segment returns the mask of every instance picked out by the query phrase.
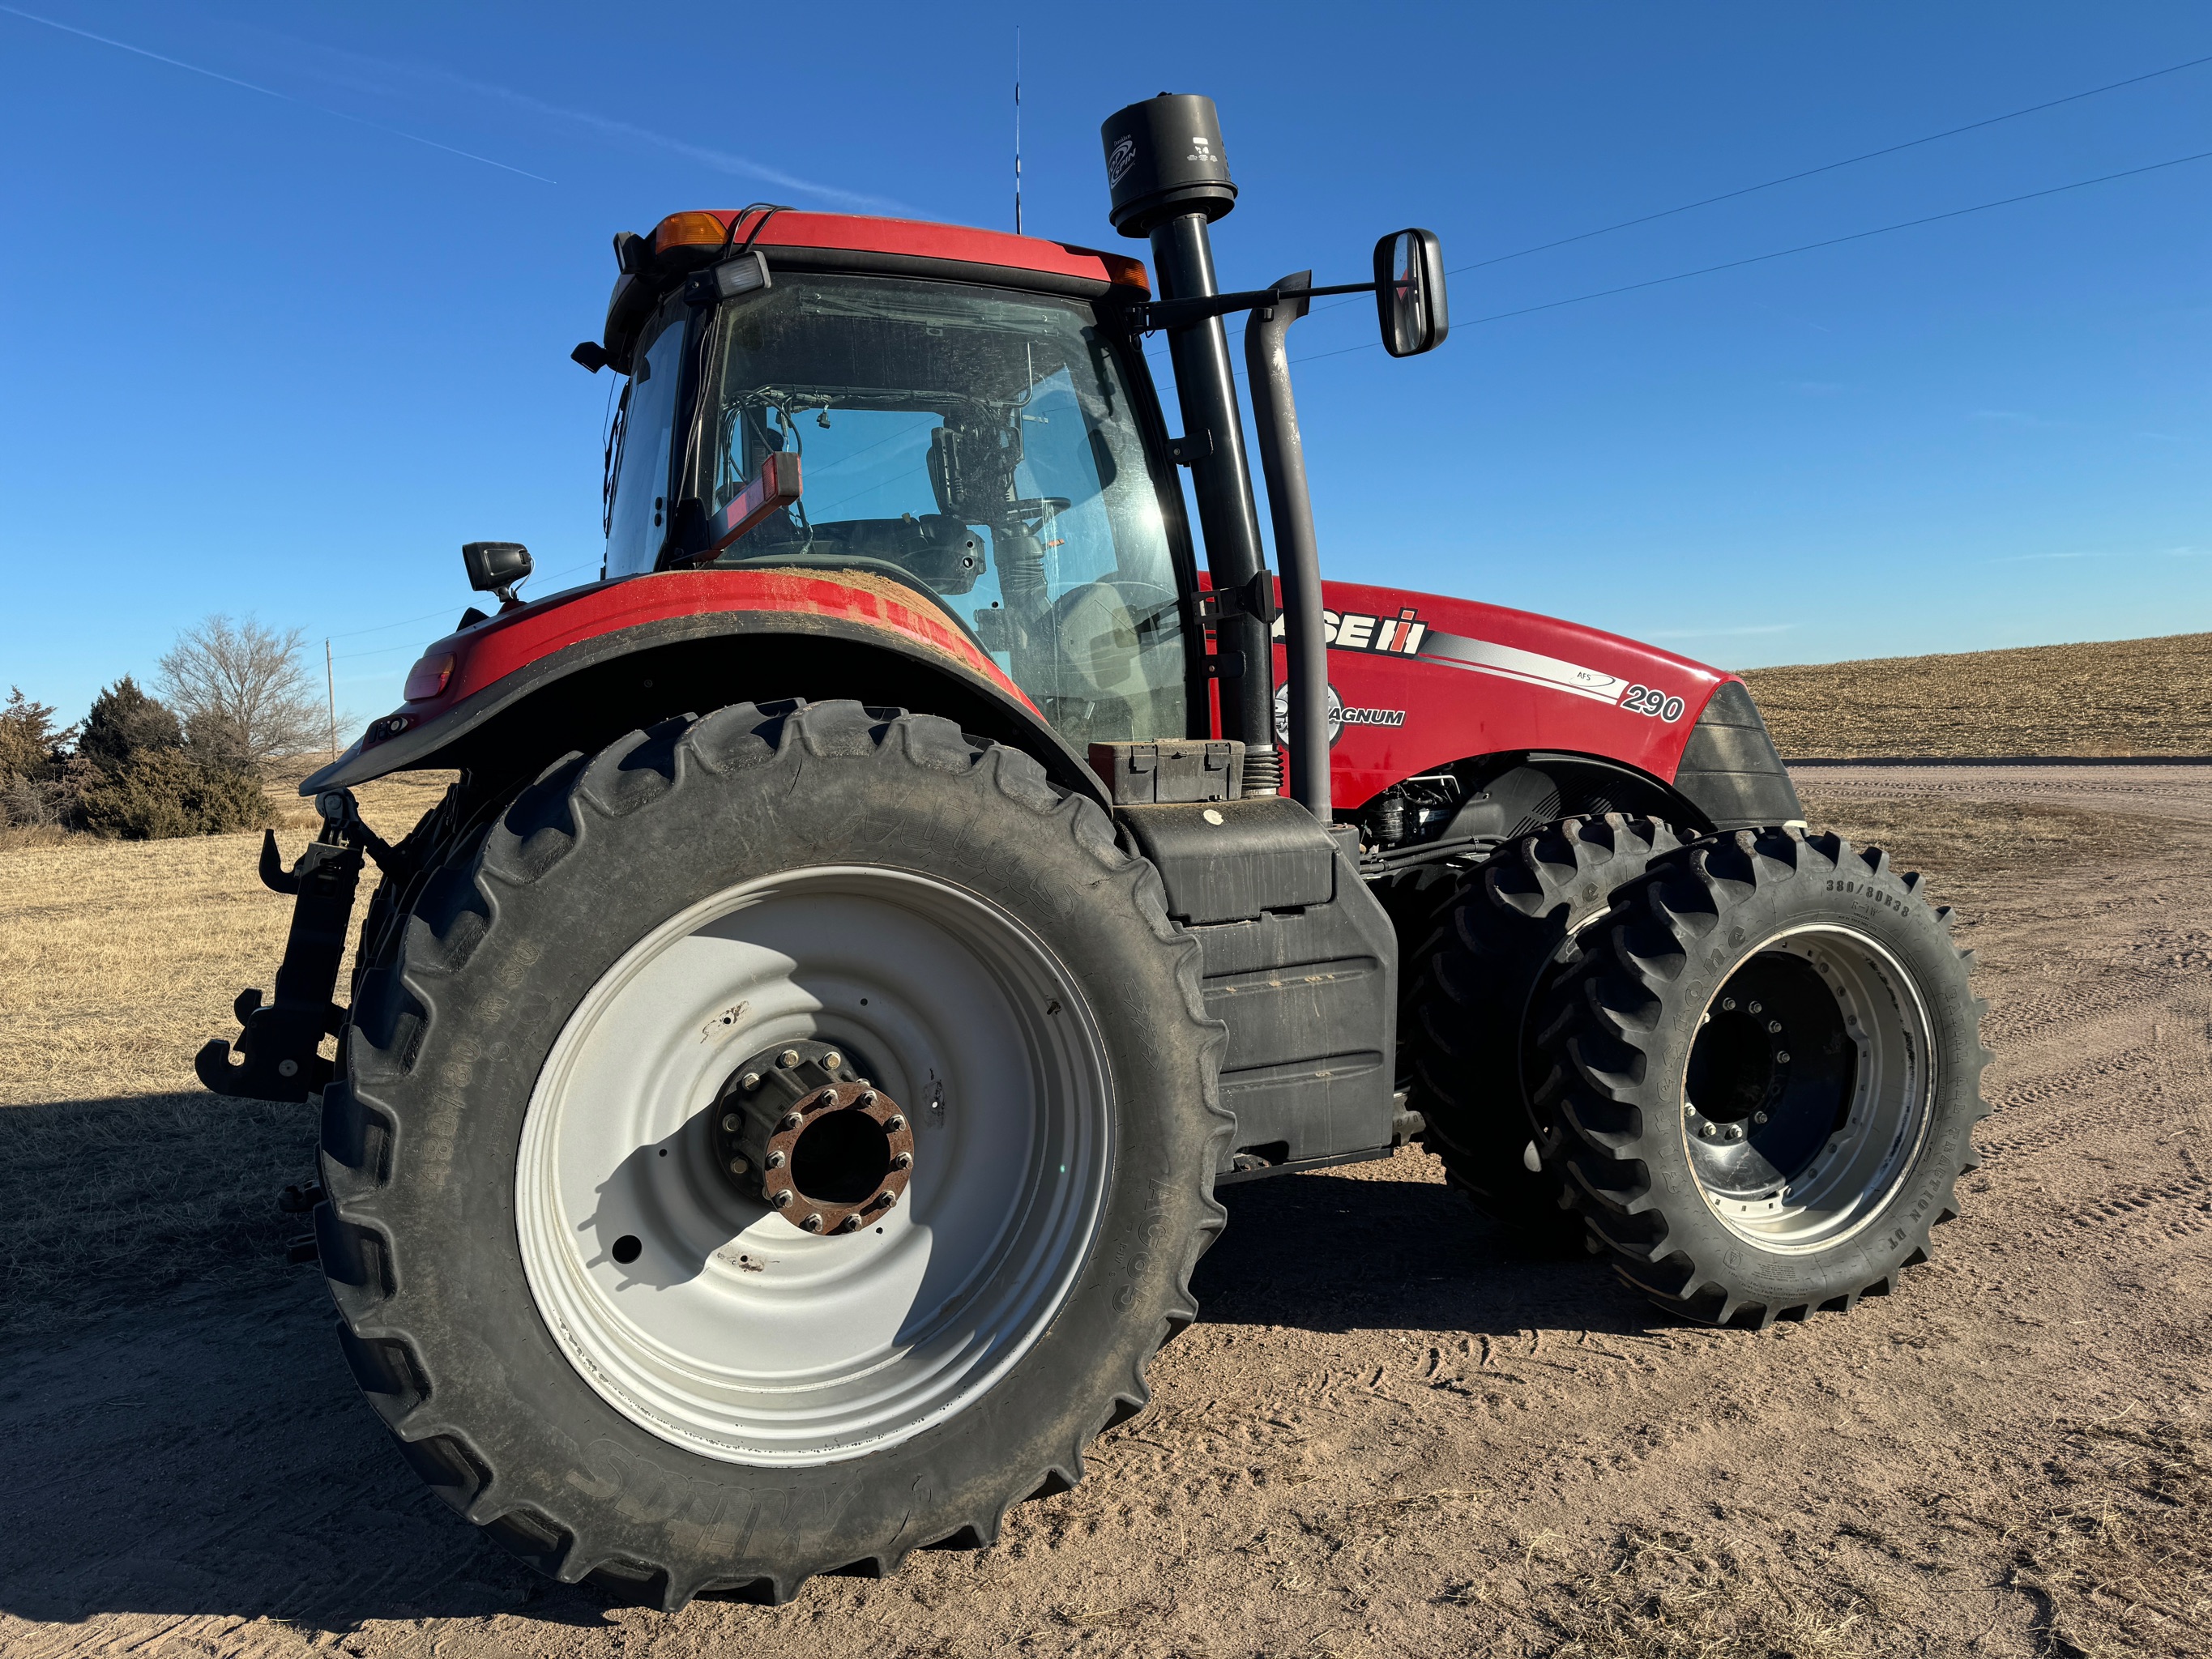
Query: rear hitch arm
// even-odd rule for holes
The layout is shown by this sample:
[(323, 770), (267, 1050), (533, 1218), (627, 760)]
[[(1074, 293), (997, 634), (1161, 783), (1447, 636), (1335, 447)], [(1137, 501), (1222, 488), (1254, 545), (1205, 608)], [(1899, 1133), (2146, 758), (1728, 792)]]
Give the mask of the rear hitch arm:
[(393, 851), (362, 823), (351, 792), (334, 789), (316, 797), (323, 829), (289, 872), (283, 866), (273, 830), (265, 832), (259, 863), (260, 879), (273, 890), (295, 896), (295, 911), (283, 957), (276, 975), (274, 1000), (264, 1006), (259, 988), (243, 990), (233, 1006), (242, 1028), (234, 1045), (220, 1038), (208, 1042), (195, 1057), (195, 1071), (204, 1085), (216, 1093), (239, 1097), (295, 1102), (313, 1098), (331, 1079), (334, 1064), (318, 1052), (322, 1037), (340, 1034), (347, 1012), (332, 1000), (365, 853), (389, 869)]

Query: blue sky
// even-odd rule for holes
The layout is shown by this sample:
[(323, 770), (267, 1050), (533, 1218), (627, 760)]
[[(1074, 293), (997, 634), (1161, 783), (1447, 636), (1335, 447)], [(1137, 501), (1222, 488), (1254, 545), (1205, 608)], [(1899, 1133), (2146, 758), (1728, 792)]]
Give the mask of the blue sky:
[[(756, 200), (1008, 226), (1012, 35), (1023, 29), (1027, 225), (1034, 234), (1109, 245), (1097, 124), (1118, 105), (1166, 88), (1215, 96), (1243, 201), (1215, 235), (1225, 281), (1255, 286), (1297, 267), (1358, 281), (1377, 234), (1423, 223), (1457, 267), (2212, 54), (2212, 17), (2201, 6), (1590, 4), (1152, 9), (1103, 31), (1094, 7), (292, 7), (9, 0), (0, 9), (0, 311), (10, 350), (0, 422), (0, 678), (77, 715), (102, 682), (151, 668), (180, 624), (222, 609), (333, 637), (342, 706), (365, 718), (392, 704), (411, 654), (467, 602), (457, 544), (478, 537), (528, 542), (549, 592), (597, 568), (599, 448), (609, 387), (565, 358), (599, 323), (613, 269), (607, 238), (679, 209)], [(1370, 347), (1372, 312), (1358, 303), (1309, 319), (1293, 337), (1325, 568), (1331, 575), (1468, 595), (1577, 618), (1731, 666), (2212, 629), (2212, 159), (1636, 292), (1483, 322), (1496, 314), (2212, 150), (2212, 63), (1867, 162), (1455, 276), (1453, 337), (1431, 357), (1395, 363)]]

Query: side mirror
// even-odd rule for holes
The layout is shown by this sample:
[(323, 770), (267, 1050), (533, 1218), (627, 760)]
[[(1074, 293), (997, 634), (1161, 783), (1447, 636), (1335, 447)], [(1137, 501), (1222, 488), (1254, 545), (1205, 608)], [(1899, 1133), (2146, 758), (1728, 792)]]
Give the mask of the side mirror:
[(1439, 240), (1427, 229), (1410, 228), (1382, 237), (1375, 246), (1373, 267), (1382, 345), (1394, 358), (1429, 352), (1444, 341), (1449, 326)]
[(502, 542), (474, 542), (463, 545), (462, 554), (471, 587), (475, 591), (495, 593), (506, 605), (518, 604), (511, 589), (532, 574), (532, 559), (524, 544)]

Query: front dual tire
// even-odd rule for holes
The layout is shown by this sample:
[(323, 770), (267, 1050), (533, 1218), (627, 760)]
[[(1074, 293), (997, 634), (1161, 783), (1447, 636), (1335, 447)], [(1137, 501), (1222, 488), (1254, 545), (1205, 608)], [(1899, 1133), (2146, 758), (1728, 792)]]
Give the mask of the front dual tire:
[[(741, 705), (659, 726), (552, 769), (420, 887), (381, 960), (362, 976), (346, 1078), (326, 1097), (321, 1246), (356, 1376), (416, 1467), (467, 1517), (550, 1572), (673, 1607), (706, 1589), (780, 1601), (818, 1571), (886, 1571), (915, 1547), (988, 1541), (1011, 1504), (1078, 1480), (1087, 1442), (1145, 1401), (1144, 1368), (1163, 1340), (1194, 1316), (1188, 1273), (1222, 1223), (1210, 1178), (1231, 1123), (1214, 1100), (1222, 1030), (1203, 1014), (1195, 945), (1169, 923), (1156, 872), (1121, 851), (1102, 811), (1051, 786), (1034, 761), (927, 717), (836, 704)], [(843, 1066), (842, 1102), (865, 1088), (912, 1164), (870, 1200), (864, 1170), (839, 1231), (811, 1233), (731, 1149), (738, 1085), (783, 1055)], [(827, 1191), (831, 1144), (882, 1159), (883, 1138), (820, 1136), (810, 1118), (791, 1170)]]
[(1929, 1255), (1931, 1228), (1956, 1215), (1955, 1180), (1977, 1164), (1972, 1125), (1988, 1113), (1978, 1084), (1985, 1063), (1968, 956), (1952, 942), (1950, 913), (1927, 903), (1917, 876), (1895, 872), (1884, 853), (1786, 826), (1710, 837), (1664, 857), (1613, 895), (1607, 915), (1584, 931), (1581, 959), (1546, 993), (1537, 1017), (1548, 1067), (1533, 1100), (1540, 1117), (1563, 1127), (1556, 1167), (1595, 1243), (1631, 1284), (1671, 1309), (1714, 1322), (1763, 1324), (1890, 1291), (1903, 1270)]

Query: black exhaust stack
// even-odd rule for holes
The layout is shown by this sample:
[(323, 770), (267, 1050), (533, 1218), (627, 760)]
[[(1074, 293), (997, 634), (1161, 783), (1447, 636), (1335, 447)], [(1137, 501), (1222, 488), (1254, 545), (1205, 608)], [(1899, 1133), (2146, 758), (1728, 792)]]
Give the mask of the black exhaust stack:
[[(1271, 635), (1272, 592), (1262, 593), (1265, 567), (1224, 324), (1217, 314), (1167, 331), (1212, 586), (1224, 602), (1218, 634), (1224, 653), (1239, 659), (1221, 664), (1224, 736), (1246, 744), (1245, 793), (1275, 793), (1280, 787), (1280, 760), (1275, 743)], [(1232, 210), (1237, 191), (1228, 172), (1215, 106), (1203, 95), (1164, 94), (1115, 112), (1102, 126), (1114, 228), (1126, 237), (1149, 237), (1161, 300), (1198, 299), (1218, 293), (1207, 226)]]

